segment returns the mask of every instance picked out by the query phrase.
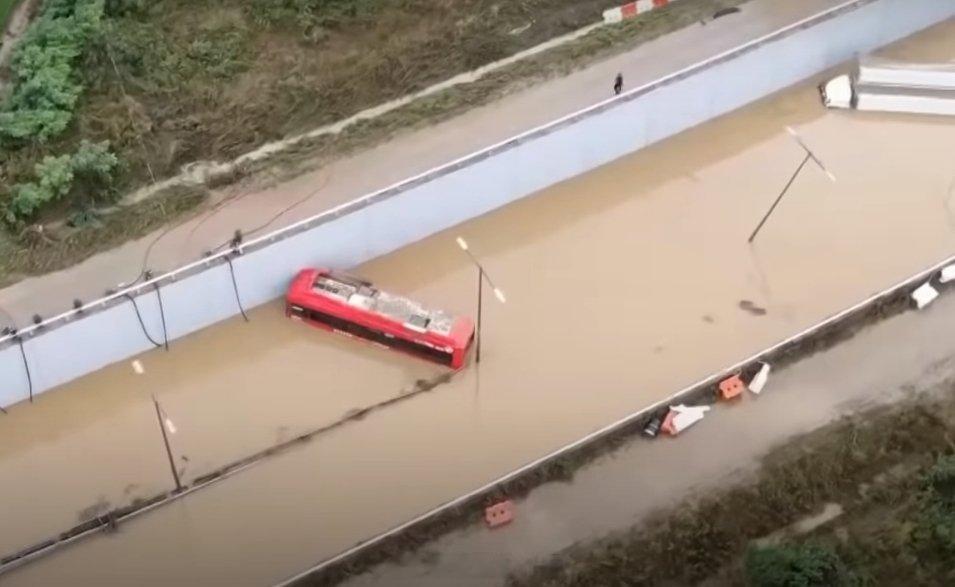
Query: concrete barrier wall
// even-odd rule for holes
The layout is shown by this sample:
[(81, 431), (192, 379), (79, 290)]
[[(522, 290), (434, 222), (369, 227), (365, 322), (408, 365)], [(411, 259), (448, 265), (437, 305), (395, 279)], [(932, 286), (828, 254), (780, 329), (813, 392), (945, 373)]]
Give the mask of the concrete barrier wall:
[[(291, 276), (302, 266), (352, 267), (599, 166), (786, 87), (851, 58), (955, 16), (955, 0), (854, 0), (810, 19), (572, 115), (251, 242), (232, 260), (238, 292), (246, 309), (281, 296)], [(163, 342), (166, 334), (170, 341), (239, 313), (227, 254), (221, 254), (160, 277), (19, 333), (0, 341), (0, 406), (13, 404), (100, 368), (152, 348), (137, 317), (132, 298), (153, 341)], [(19, 346), (22, 342), (29, 378)]]

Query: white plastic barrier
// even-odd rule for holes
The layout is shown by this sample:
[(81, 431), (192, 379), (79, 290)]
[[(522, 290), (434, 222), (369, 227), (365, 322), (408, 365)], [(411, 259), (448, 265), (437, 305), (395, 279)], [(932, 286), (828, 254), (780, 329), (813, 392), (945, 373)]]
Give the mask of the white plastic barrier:
[[(569, 116), (246, 244), (244, 255), (234, 260), (238, 289), (247, 308), (281, 297), (290, 277), (302, 266), (317, 265), (347, 268), (377, 257), (606, 163), (779, 90), (852, 58), (955, 15), (955, 0), (853, 0), (811, 18)], [(21, 333), (32, 379), (33, 395), (153, 347), (144, 335), (131, 302), (120, 294), (87, 305), (81, 313), (69, 312)], [(220, 254), (150, 281), (127, 292), (136, 297), (145, 326), (155, 340), (163, 341), (163, 322), (154, 285), (160, 285), (168, 337), (172, 340), (239, 313), (228, 265)], [(30, 387), (16, 340), (0, 337), (0, 405), (5, 406), (29, 398)]]

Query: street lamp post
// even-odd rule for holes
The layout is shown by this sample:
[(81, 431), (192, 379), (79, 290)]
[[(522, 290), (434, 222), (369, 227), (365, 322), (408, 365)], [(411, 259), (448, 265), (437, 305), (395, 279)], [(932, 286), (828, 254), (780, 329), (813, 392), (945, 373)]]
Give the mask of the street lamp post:
[(167, 427), (171, 433), (175, 431), (171, 421), (164, 413), (156, 397), (153, 394), (152, 398), (155, 408), (164, 445), (170, 468), (175, 484), (177, 493), (182, 491), (183, 487), (177, 470), (175, 464), (167, 433)]
[(497, 300), (502, 304), (506, 302), (506, 298), (502, 290), (495, 286), (483, 266), (473, 254), (470, 250), (467, 242), (461, 237), (457, 237), (456, 241), (458, 245), (467, 255), (478, 271), (477, 304), (477, 312), (475, 361), (480, 364), (481, 356), (481, 343), (483, 299), (483, 285), (486, 280), (492, 289)]
[(786, 126), (787, 131), (805, 152), (805, 156), (771, 206), (749, 237), (747, 243), (752, 243), (763, 226), (792, 185), (799, 174), (809, 161), (813, 160), (816, 164), (827, 176), (831, 181), (835, 182), (835, 177), (805, 144), (795, 130), (791, 127)]
[[(167, 432), (175, 434), (176, 429), (172, 421), (165, 413), (158, 401), (155, 395), (151, 396), (153, 402), (166, 454), (175, 484), (177, 493), (181, 492), (183, 488), (176, 466)], [(133, 370), (138, 375), (144, 375), (144, 369), (140, 361), (134, 360), (132, 363)]]

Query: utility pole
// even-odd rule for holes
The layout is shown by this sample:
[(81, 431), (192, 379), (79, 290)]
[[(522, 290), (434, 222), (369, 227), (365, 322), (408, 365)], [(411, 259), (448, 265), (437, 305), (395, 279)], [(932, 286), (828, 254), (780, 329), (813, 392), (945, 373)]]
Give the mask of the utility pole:
[(482, 325), (483, 295), (483, 291), (484, 273), (483, 268), (478, 265), (478, 296), (476, 334), (476, 362), (479, 363), (481, 356), (481, 337)]
[(495, 286), (482, 265), (470, 250), (467, 242), (461, 237), (457, 237), (456, 241), (459, 247), (466, 253), (478, 272), (477, 301), (477, 315), (475, 349), (475, 357), (476, 363), (480, 363), (481, 359), (481, 344), (483, 301), (483, 284), (486, 281), (492, 289), (497, 300), (502, 304), (506, 302), (506, 298), (503, 292), (499, 288)]
[(835, 182), (835, 177), (805, 144), (795, 130), (791, 127), (786, 127), (787, 131), (805, 152), (805, 156), (771, 206), (748, 238), (748, 243), (752, 243), (759, 232), (790, 188), (801, 171), (810, 160), (813, 160), (816, 164), (827, 176), (831, 181)]
[[(167, 432), (172, 433), (176, 432), (175, 426), (169, 417), (165, 413), (159, 403), (154, 393), (151, 397), (155, 410), (166, 454), (170, 468), (176, 487), (176, 493), (182, 492), (183, 488), (175, 463)], [(146, 372), (141, 362), (137, 359), (132, 361), (131, 366), (136, 375), (141, 376)]]
[(154, 404), (159, 425), (164, 445), (170, 468), (176, 487), (176, 492), (179, 493), (183, 489), (179, 475), (175, 465), (175, 461), (172, 452), (167, 433), (167, 426), (171, 426), (171, 421), (165, 415), (155, 395), (152, 398)]

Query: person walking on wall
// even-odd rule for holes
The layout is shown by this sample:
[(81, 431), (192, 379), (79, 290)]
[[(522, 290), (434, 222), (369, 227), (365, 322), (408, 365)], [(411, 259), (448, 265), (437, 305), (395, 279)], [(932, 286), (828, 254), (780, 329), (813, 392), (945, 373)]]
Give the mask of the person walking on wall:
[(616, 76), (613, 87), (614, 95), (618, 95), (621, 93), (623, 86), (623, 77), (621, 73), (618, 73)]

